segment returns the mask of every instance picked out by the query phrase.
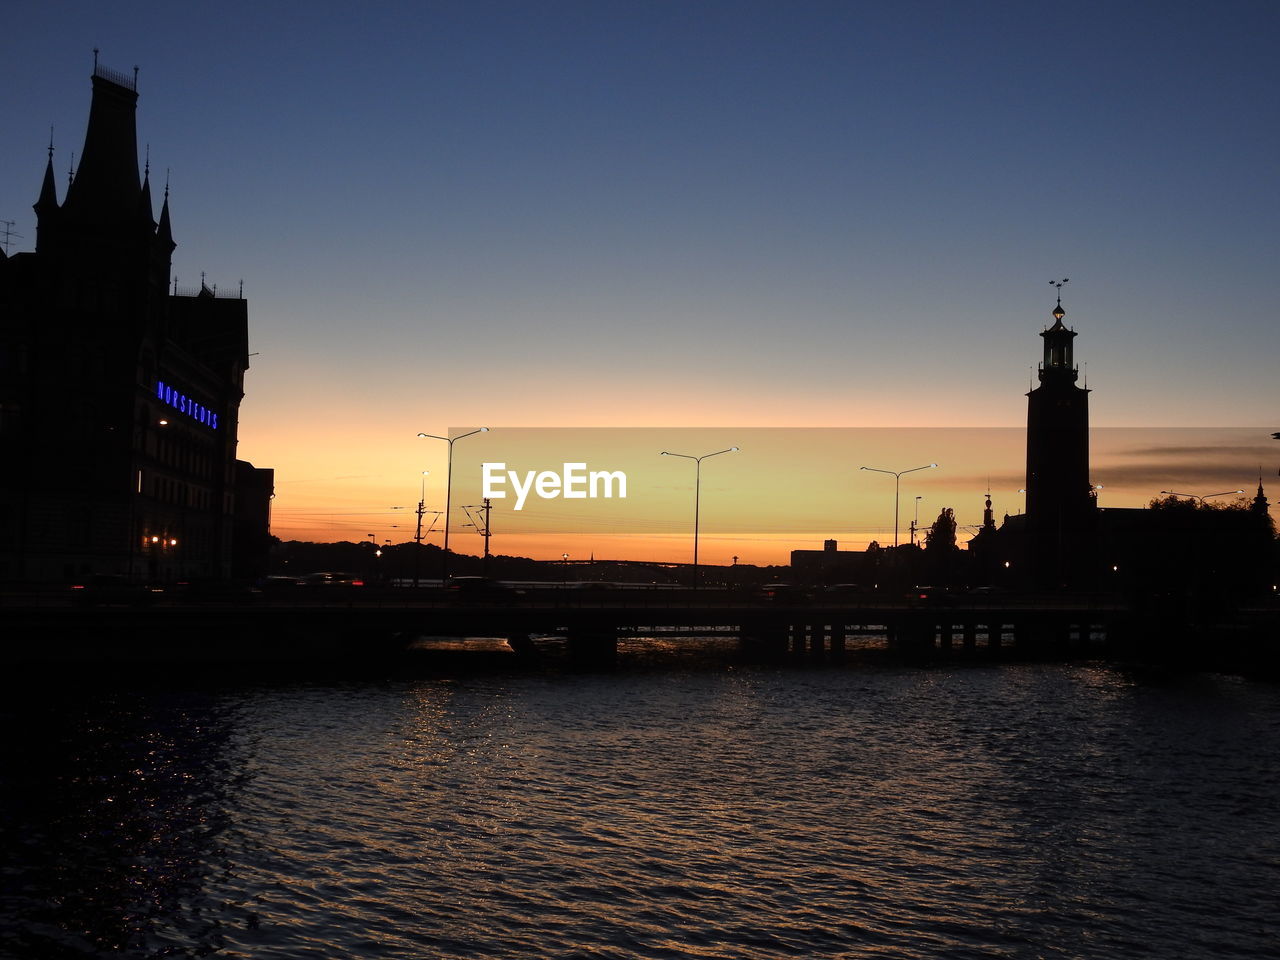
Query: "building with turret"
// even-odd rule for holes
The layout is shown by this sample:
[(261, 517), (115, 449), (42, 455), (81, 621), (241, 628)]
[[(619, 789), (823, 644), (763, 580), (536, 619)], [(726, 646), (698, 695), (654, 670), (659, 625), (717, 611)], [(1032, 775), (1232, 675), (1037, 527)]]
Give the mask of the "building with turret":
[(1026, 489), (1026, 557), (1033, 580), (1045, 587), (1077, 585), (1093, 565), (1096, 504), (1089, 478), (1088, 390), (1077, 384), (1079, 374), (1073, 358), (1073, 341), (1077, 334), (1062, 323), (1065, 316), (1060, 295), (1052, 315), (1055, 322), (1040, 334), (1043, 339), (1043, 359), (1038, 372), (1039, 385), (1028, 393)]
[(171, 285), (172, 234), (168, 185), (157, 218), (154, 214), (148, 164), (139, 172), (135, 119), (137, 99), (136, 79), (95, 65), (89, 119), (78, 166), (59, 202), (52, 143), (36, 210), (36, 250), (0, 257), (0, 483), (0, 580), (75, 580), (96, 574), (156, 581), (231, 576), (239, 473), (257, 499), (270, 496), (270, 472), (236, 467), (238, 413), (248, 361), (246, 303), (241, 296), (219, 296), (209, 287), (183, 292)]

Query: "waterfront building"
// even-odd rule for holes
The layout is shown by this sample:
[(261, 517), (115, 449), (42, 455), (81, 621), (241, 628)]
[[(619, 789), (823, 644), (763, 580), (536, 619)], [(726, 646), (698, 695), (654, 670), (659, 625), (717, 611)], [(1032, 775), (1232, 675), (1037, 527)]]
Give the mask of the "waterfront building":
[[(265, 516), (270, 492), (248, 464), (238, 470), (246, 482), (237, 489), (237, 423), (248, 356), (246, 302), (239, 291), (229, 296), (205, 284), (186, 292), (170, 284), (174, 243), (167, 183), (158, 219), (153, 214), (149, 163), (139, 172), (136, 130), (137, 79), (94, 64), (89, 119), (79, 163), (59, 203), (52, 142), (35, 210), (37, 223), (35, 250), (0, 256), (0, 479), (0, 580), (72, 580), (103, 574), (158, 581), (231, 575), (236, 517)], [(250, 509), (238, 497), (263, 501)]]

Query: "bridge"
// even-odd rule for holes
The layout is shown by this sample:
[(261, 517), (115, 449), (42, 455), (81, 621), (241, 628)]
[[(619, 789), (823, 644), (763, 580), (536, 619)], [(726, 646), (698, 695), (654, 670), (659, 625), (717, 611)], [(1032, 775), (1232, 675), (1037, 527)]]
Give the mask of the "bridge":
[(1013, 657), (1152, 654), (1233, 659), (1275, 665), (1280, 644), (1280, 603), (1235, 610), (1213, 622), (1188, 623), (1182, 611), (1141, 606), (1119, 598), (1087, 595), (884, 597), (874, 595), (766, 601), (727, 591), (551, 591), (470, 599), (444, 597), (440, 591), (325, 589), (279, 597), (241, 594), (215, 598), (160, 596), (151, 601), (71, 602), (63, 594), (36, 598), (0, 597), (0, 620), (4, 625), (3, 657), (10, 663), (342, 663), (388, 662), (406, 658), (423, 637), (504, 638), (515, 653), (534, 660), (549, 638), (560, 639), (572, 662), (601, 667), (615, 662), (619, 640), (659, 636), (669, 640), (710, 636), (736, 639), (745, 657), (765, 661), (840, 662), (853, 642), (914, 658), (934, 656)]

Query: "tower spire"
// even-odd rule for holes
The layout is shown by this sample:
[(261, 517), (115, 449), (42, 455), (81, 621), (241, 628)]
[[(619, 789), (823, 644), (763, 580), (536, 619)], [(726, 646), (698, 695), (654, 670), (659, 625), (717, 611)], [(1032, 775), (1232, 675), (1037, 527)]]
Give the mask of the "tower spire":
[(55, 176), (53, 166), (53, 146), (51, 133), (51, 140), (48, 149), (48, 159), (39, 197), (34, 207), (37, 214), (41, 215), (49, 211), (56, 210), (58, 206), (56, 191)]
[(63, 209), (69, 219), (91, 227), (105, 238), (115, 229), (125, 228), (137, 213), (141, 184), (137, 161), (136, 111), (137, 97), (136, 84), (127, 76), (107, 69), (99, 63), (95, 52), (90, 113), (78, 171), (68, 190)]
[(1062, 286), (1069, 282), (1069, 278), (1065, 278), (1059, 281), (1051, 279), (1050, 284), (1056, 288), (1057, 292), (1057, 301), (1056, 306), (1052, 314), (1055, 318), (1056, 324), (1061, 325), (1062, 318), (1065, 316), (1065, 311), (1062, 307), (1061, 300), (1061, 290)]
[(53, 129), (51, 125), (46, 168), (39, 196), (33, 207), (37, 217), (37, 230), (36, 247), (37, 251), (46, 248), (54, 230), (54, 224), (60, 211), (57, 195), (53, 159)]
[(171, 255), (176, 246), (172, 236), (169, 206), (169, 171), (166, 167), (166, 177), (163, 202), (156, 233), (157, 241), (166, 258)]
[(144, 168), (144, 176), (139, 198), (139, 218), (144, 228), (149, 232), (154, 231), (155, 227), (149, 179), (149, 143), (146, 147), (146, 160)]
[(1066, 313), (1061, 304), (1061, 287), (1070, 281), (1066, 278), (1060, 280), (1051, 280), (1050, 284), (1057, 289), (1057, 303), (1052, 313), (1055, 323), (1041, 333), (1044, 343), (1044, 356), (1039, 375), (1040, 382), (1044, 383), (1047, 377), (1068, 377), (1073, 384), (1078, 379), (1078, 373), (1073, 362), (1072, 341), (1077, 334), (1065, 326), (1062, 321)]
[(1269, 515), (1269, 502), (1264, 491), (1262, 477), (1262, 468), (1260, 464), (1257, 493), (1252, 502), (1252, 511), (1257, 514), (1263, 516)]

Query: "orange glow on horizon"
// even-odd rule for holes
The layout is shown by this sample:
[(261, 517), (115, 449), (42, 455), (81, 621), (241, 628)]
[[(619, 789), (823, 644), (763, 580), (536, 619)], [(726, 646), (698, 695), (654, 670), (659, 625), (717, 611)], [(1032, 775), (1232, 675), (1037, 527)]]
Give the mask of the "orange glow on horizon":
[[(557, 468), (569, 460), (587, 460), (592, 468), (626, 469), (631, 487), (628, 500), (530, 500), (523, 511), (514, 511), (512, 498), (492, 501), (493, 553), (554, 561), (567, 551), (572, 557), (690, 563), (692, 556), (695, 471), (692, 462), (659, 456), (663, 448), (696, 455), (737, 445), (742, 450), (703, 462), (700, 508), (700, 560), (707, 563), (787, 564), (792, 549), (821, 549), (823, 540), (836, 539), (841, 550), (893, 543), (894, 477), (860, 470), (860, 465), (899, 470), (934, 461), (940, 467), (902, 476), (899, 506), (899, 542), (907, 542), (917, 503), (921, 537), (944, 506), (955, 509), (963, 544), (982, 522), (983, 499), (990, 488), (997, 522), (1024, 509), (1025, 429), (1015, 428), (895, 428), (891, 429), (727, 428), (540, 429), (497, 427), (455, 443), (451, 548), (457, 553), (479, 555), (483, 546), (461, 507), (480, 504), (480, 464), (488, 459), (521, 470)], [(388, 430), (365, 432), (352, 446), (314, 427), (287, 435), (261, 464), (277, 470), (272, 532), (283, 540), (345, 541), (412, 542), (424, 479), (427, 511), (444, 510), (448, 444)], [(1270, 435), (1253, 428), (1185, 429), (1098, 428), (1092, 434), (1092, 468), (1102, 507), (1143, 507), (1162, 489), (1223, 489), (1244, 485), (1268, 449), (1256, 438)], [(442, 544), (443, 518), (429, 513), (423, 520), (427, 543)], [(448, 432), (429, 423), (417, 423), (422, 432)]]

